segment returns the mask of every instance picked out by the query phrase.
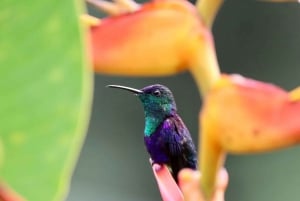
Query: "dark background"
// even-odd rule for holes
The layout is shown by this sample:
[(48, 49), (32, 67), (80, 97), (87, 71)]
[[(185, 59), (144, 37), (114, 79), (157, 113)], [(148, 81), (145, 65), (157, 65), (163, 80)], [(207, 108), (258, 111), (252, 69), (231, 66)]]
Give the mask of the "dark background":
[[(193, 139), (197, 142), (198, 120), (198, 113), (201, 106), (201, 101), (194, 82), (189, 73), (184, 73), (176, 76), (157, 78), (130, 78), (95, 75), (95, 87), (92, 116), (87, 136), (72, 182), (71, 190), (67, 201), (156, 201), (161, 200), (148, 160), (148, 155), (145, 150), (143, 140), (144, 119), (142, 106), (136, 97), (123, 91), (104, 88), (109, 84), (119, 84), (139, 88), (156, 83), (167, 85), (173, 92), (176, 99), (180, 114), (193, 135)], [(222, 72), (229, 73), (238, 73), (248, 77), (273, 83), (289, 90), (300, 84), (300, 5), (295, 3), (285, 4), (275, 4), (252, 1), (228, 0), (223, 6), (216, 19), (213, 29), (218, 57)], [(296, 147), (275, 152), (257, 155), (250, 155), (228, 156), (226, 164), (230, 177), (230, 181), (226, 196), (226, 201), (289, 201), (300, 200), (300, 148)], [(243, 121), (237, 119), (236, 122)]]

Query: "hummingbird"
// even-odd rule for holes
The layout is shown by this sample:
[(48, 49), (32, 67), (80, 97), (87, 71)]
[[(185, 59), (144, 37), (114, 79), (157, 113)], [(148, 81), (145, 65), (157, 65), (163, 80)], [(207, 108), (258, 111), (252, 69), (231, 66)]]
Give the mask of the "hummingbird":
[(147, 150), (151, 158), (152, 164), (166, 164), (169, 168), (175, 181), (178, 183), (177, 175), (181, 169), (186, 168), (197, 169), (197, 153), (189, 131), (178, 114), (176, 104), (172, 92), (165, 86), (158, 84), (153, 85), (147, 86), (141, 89), (137, 89), (119, 85), (108, 85), (107, 87), (122, 89), (134, 93), (141, 100), (144, 110), (145, 121), (144, 136), (144, 142)]

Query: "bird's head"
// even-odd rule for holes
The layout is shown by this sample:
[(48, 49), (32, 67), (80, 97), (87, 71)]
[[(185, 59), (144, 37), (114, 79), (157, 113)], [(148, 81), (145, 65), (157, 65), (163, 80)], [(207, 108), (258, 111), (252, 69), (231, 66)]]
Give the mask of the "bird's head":
[(147, 115), (162, 116), (167, 116), (171, 115), (176, 112), (176, 105), (172, 92), (165, 86), (159, 84), (155, 84), (153, 85), (147, 86), (141, 89), (134, 89), (134, 88), (117, 85), (108, 85), (108, 87), (115, 88), (123, 89), (129, 91), (130, 91), (137, 95), (141, 101), (144, 107), (146, 117)]

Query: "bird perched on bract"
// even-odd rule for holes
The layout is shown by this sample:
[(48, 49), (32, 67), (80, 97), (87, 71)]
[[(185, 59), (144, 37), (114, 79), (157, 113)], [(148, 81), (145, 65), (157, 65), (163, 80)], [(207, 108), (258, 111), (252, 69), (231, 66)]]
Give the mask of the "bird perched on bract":
[(117, 85), (108, 85), (107, 87), (123, 89), (132, 92), (137, 95), (143, 104), (145, 117), (144, 141), (148, 152), (153, 162), (159, 164), (167, 164), (172, 171), (172, 175), (176, 182), (178, 173), (181, 169), (186, 168), (197, 169), (197, 153), (189, 131), (180, 117), (177, 113), (177, 107), (172, 92), (166, 87), (159, 84), (154, 85), (147, 86), (139, 90), (128, 87)]

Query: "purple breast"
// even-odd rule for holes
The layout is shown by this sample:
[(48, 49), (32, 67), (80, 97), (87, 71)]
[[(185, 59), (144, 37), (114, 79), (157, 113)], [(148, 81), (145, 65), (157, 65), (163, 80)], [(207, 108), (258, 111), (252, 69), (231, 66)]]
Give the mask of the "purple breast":
[(157, 163), (162, 164), (162, 163), (166, 164), (169, 162), (169, 158), (167, 154), (166, 144), (165, 143), (163, 138), (164, 138), (161, 134), (160, 130), (159, 128), (156, 132), (149, 136), (145, 136), (144, 139), (144, 140), (147, 150), (150, 155), (150, 156), (154, 163)]

